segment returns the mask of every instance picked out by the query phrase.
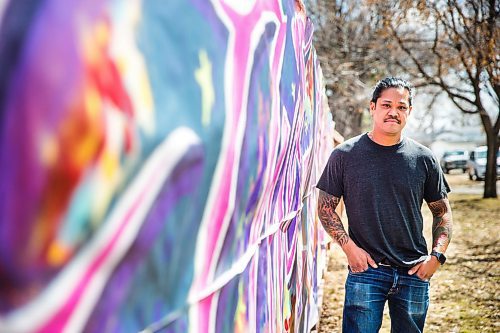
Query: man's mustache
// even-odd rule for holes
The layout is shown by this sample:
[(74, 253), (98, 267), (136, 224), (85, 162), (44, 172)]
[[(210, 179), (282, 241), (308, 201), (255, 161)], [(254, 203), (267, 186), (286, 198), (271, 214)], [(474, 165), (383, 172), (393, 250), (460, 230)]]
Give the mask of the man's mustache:
[(398, 124), (401, 124), (401, 121), (396, 117), (392, 116), (388, 116), (388, 117), (384, 119), (384, 122), (388, 120), (396, 120)]

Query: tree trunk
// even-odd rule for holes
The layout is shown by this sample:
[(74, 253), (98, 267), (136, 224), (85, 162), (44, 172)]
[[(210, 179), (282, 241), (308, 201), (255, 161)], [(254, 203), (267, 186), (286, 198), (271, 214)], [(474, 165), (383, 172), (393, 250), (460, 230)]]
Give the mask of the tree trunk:
[(497, 157), (499, 146), (498, 135), (498, 131), (496, 131), (492, 128), (485, 129), (487, 134), (487, 159), (484, 191), (483, 198), (497, 198), (496, 182), (497, 178)]

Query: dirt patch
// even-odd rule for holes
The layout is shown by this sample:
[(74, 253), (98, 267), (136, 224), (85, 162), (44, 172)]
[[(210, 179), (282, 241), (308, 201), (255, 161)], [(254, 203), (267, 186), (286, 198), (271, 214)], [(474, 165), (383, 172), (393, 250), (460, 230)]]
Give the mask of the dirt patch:
[[(429, 332), (476, 332), (486, 333), (500, 332), (500, 199), (483, 199), (478, 195), (451, 193), (450, 198), (454, 219), (454, 232), (452, 241), (447, 252), (448, 261), (434, 276), (431, 281), (431, 303), (428, 313), (425, 330)], [(329, 254), (328, 269), (325, 275), (323, 305), (318, 332), (341, 332), (341, 325), (345, 278), (347, 273), (345, 256), (338, 246), (332, 244)], [(430, 246), (432, 217), (425, 203), (423, 209), (426, 238)], [(470, 184), (463, 174), (446, 175), (451, 186)], [(383, 324), (380, 332), (390, 332), (390, 321), (386, 307)]]

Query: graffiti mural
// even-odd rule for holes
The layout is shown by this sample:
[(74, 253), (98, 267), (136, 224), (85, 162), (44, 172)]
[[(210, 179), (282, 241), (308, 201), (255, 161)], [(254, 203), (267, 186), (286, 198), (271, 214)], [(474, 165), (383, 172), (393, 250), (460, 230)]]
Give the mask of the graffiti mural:
[(313, 28), (300, 0), (209, 1), (203, 0), (106, 0), (0, 1), (0, 269), (0, 332), (308, 332), (318, 321), (318, 286), (325, 263), (325, 236), (316, 215), (314, 186), (331, 149), (333, 127), (324, 95), (321, 70), (312, 43)]

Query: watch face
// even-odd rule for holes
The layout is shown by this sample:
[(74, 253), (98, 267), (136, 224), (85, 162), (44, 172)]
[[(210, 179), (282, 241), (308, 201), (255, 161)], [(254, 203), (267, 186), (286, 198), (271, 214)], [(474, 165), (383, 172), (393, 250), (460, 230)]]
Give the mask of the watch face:
[(431, 255), (434, 255), (438, 260), (441, 264), (444, 264), (446, 260), (446, 256), (445, 258), (444, 254), (433, 251), (432, 250)]
[(442, 264), (443, 263), (443, 259), (442, 255), (439, 254), (437, 257), (438, 261)]

